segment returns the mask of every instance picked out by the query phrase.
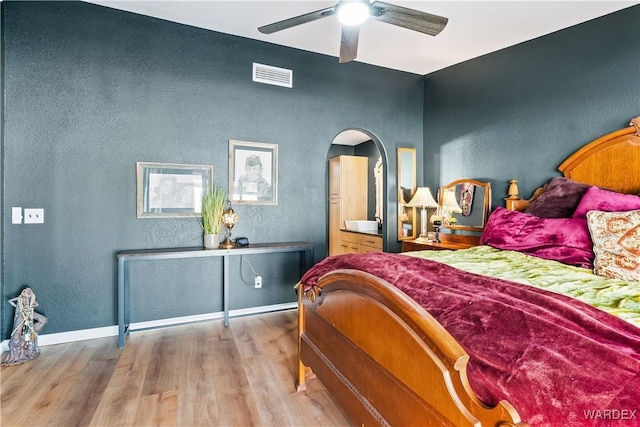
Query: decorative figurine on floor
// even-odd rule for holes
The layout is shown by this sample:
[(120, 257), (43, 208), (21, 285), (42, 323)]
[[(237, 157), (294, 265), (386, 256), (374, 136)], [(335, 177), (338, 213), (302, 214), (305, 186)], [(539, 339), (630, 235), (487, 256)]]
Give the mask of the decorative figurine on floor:
[(33, 310), (39, 305), (36, 301), (36, 294), (28, 287), (23, 289), (19, 296), (11, 299), (8, 302), (16, 308), (14, 319), (14, 326), (9, 343), (9, 356), (2, 362), (2, 366), (9, 366), (24, 363), (36, 357), (41, 353), (37, 343), (38, 334), (43, 328), (47, 322), (47, 318)]

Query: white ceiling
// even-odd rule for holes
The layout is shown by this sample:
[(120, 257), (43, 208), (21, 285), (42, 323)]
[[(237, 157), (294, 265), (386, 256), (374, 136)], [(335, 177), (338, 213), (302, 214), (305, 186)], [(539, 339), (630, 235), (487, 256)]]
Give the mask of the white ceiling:
[(333, 139), (332, 144), (343, 145), (354, 146), (372, 139), (369, 136), (360, 131), (352, 129), (348, 129), (343, 131), (339, 134)]
[[(568, 27), (640, 3), (640, 1), (583, 1), (579, 0), (559, 1), (479, 1), (403, 1), (387, 0), (387, 2), (447, 17), (449, 21), (443, 32), (434, 37), (373, 20), (367, 21), (361, 28), (357, 61), (422, 75)], [(335, 15), (269, 35), (261, 34), (257, 27), (334, 5), (338, 0), (321, 1), (297, 0), (230, 1), (206, 0), (195, 1), (173, 0), (89, 0), (94, 3), (185, 24), (337, 57), (339, 53), (340, 28)]]

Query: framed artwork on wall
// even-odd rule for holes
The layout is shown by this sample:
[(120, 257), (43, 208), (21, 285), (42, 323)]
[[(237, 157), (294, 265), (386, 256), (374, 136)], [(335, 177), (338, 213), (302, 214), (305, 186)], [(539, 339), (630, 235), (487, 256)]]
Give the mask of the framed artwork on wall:
[(277, 176), (278, 148), (277, 144), (250, 142), (229, 140), (229, 192), (231, 203), (277, 205)]
[(136, 162), (137, 194), (137, 218), (185, 217), (199, 216), (201, 211), (201, 200), (203, 192), (211, 182), (213, 174), (213, 166), (209, 165), (177, 164), (163, 163)]

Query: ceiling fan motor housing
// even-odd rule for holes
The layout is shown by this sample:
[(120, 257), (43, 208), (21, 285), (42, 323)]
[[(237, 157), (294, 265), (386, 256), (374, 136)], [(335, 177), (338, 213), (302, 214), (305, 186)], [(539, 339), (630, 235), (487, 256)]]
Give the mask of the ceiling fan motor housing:
[(370, 2), (367, 0), (341, 0), (336, 7), (339, 21), (344, 25), (352, 26), (359, 25), (365, 21), (366, 21), (370, 13)]

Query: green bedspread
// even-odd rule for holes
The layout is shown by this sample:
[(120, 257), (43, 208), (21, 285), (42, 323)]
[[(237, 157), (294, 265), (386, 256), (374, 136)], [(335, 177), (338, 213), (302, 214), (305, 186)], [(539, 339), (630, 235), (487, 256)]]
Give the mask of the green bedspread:
[(421, 251), (403, 253), (406, 255), (431, 259), (471, 272), (517, 282), (542, 288), (572, 297), (616, 316), (640, 327), (640, 282), (604, 278), (593, 274), (591, 270), (567, 265), (557, 262), (533, 257), (519, 252), (498, 250), (488, 246), (477, 246), (465, 250)]

